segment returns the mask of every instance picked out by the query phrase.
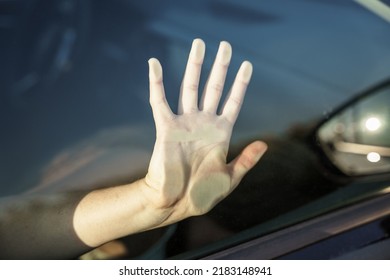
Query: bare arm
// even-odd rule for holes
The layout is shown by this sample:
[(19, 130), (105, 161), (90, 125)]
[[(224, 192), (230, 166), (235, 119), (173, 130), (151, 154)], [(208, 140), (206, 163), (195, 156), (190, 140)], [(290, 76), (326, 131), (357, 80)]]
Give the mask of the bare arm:
[(63, 258), (80, 254), (91, 247), (95, 247), (117, 238), (174, 223), (191, 216), (204, 214), (235, 189), (242, 178), (257, 162), (266, 149), (266, 144), (257, 141), (247, 146), (238, 157), (229, 163), (225, 163), (233, 127), (239, 112), (252, 72), (252, 65), (248, 62), (244, 62), (238, 72), (234, 83), (222, 107), (221, 112), (217, 112), (232, 52), (231, 47), (227, 42), (222, 42), (198, 106), (198, 84), (206, 46), (200, 39), (195, 39), (189, 57), (179, 97), (179, 111), (175, 115), (171, 110), (165, 98), (162, 69), (157, 59), (149, 59), (150, 98), (157, 134), (154, 150), (146, 177), (131, 184), (86, 192), (68, 193), (45, 196), (29, 196), (2, 203), (0, 207), (0, 254), (4, 258)]

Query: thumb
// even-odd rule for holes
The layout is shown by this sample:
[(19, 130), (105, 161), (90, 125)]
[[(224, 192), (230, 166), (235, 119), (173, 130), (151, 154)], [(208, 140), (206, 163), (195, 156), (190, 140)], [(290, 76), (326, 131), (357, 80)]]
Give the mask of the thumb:
[(255, 166), (267, 149), (267, 145), (263, 142), (259, 141), (255, 141), (244, 148), (242, 152), (232, 161), (228, 165), (231, 173), (232, 183), (234, 189), (240, 182), (244, 176), (249, 170)]

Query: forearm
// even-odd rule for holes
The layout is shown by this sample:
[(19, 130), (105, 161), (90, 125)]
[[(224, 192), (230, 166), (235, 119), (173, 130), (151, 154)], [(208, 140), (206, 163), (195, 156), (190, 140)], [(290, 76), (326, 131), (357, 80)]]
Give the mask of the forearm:
[(96, 247), (109, 241), (115, 239), (128, 235), (141, 232), (164, 225), (166, 221), (171, 214), (172, 209), (158, 207), (148, 197), (149, 186), (146, 185), (144, 179), (142, 179), (130, 184), (93, 191), (86, 195), (77, 206), (74, 216), (74, 228), (77, 235), (84, 243), (92, 247)]
[(147, 204), (146, 199), (142, 193), (143, 179), (131, 184), (92, 191), (93, 192), (79, 192), (36, 195), (30, 195), (14, 198), (10, 198), (0, 204), (0, 258), (7, 259), (55, 259), (73, 258), (95, 247), (117, 238), (143, 231), (153, 227), (158, 227), (165, 218), (166, 212), (162, 210), (158, 210)]

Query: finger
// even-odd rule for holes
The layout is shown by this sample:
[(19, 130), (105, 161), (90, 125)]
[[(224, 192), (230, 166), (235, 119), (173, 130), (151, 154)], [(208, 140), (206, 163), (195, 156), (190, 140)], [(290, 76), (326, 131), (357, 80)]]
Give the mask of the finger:
[(198, 92), (201, 70), (204, 58), (205, 50), (205, 46), (204, 42), (200, 39), (194, 39), (191, 50), (189, 56), (186, 68), (185, 73), (181, 87), (181, 91), (179, 99), (178, 114), (194, 112), (198, 110)]
[(207, 112), (214, 113), (216, 112), (222, 94), (227, 72), (230, 62), (232, 54), (232, 48), (228, 42), (221, 42), (210, 74), (204, 90), (200, 104), (200, 109)]
[(253, 67), (251, 63), (245, 60), (242, 64), (237, 74), (234, 82), (232, 86), (231, 90), (226, 99), (225, 103), (222, 108), (221, 113), (230, 123), (235, 123), (243, 102), (246, 90), (249, 84), (253, 71)]
[(259, 141), (255, 141), (244, 148), (240, 155), (237, 156), (233, 161), (229, 163), (228, 167), (229, 167), (231, 173), (232, 183), (233, 189), (237, 186), (244, 176), (249, 170), (255, 166), (267, 149), (267, 145), (263, 142)]
[(157, 59), (153, 58), (148, 60), (149, 68), (149, 72), (150, 94), (150, 103), (152, 108), (155, 121), (162, 119), (171, 118), (173, 114), (168, 104), (166, 99), (165, 94), (163, 83), (163, 76), (162, 69), (161, 65)]

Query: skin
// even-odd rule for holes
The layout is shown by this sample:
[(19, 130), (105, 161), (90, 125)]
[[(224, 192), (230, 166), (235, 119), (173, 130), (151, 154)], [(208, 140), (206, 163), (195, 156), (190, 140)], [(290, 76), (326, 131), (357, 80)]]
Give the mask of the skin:
[(9, 198), (0, 203), (0, 255), (4, 258), (65, 258), (79, 255), (89, 249), (121, 237), (168, 225), (192, 216), (202, 215), (210, 210), (220, 201), (232, 192), (247, 172), (256, 164), (267, 148), (265, 143), (256, 141), (245, 147), (237, 158), (227, 164), (226, 159), (233, 127), (239, 113), (252, 73), (252, 65), (248, 61), (243, 62), (220, 112), (216, 112), (219, 105), (232, 52), (230, 44), (226, 42), (221, 42), (216, 58), (198, 105), (198, 84), (205, 52), (205, 43), (201, 40), (196, 38), (193, 42), (180, 92), (178, 112), (174, 115), (165, 97), (162, 67), (156, 58), (149, 59), (150, 102), (156, 127), (156, 140), (147, 175), (138, 181), (129, 184), (96, 190), (89, 192), (72, 192), (48, 195), (29, 195), (21, 197)]

